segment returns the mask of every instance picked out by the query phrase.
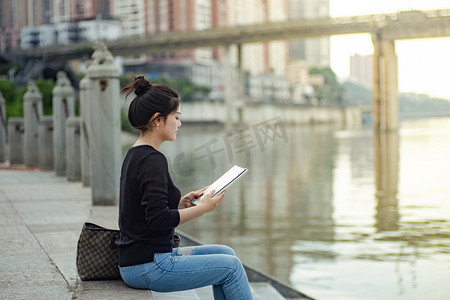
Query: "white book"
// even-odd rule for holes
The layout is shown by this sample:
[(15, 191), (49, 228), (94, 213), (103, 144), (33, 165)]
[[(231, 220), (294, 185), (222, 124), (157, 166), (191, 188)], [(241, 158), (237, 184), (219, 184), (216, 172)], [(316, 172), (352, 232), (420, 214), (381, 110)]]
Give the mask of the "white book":
[(231, 168), (213, 183), (205, 190), (202, 196), (191, 201), (195, 204), (197, 205), (208, 192), (212, 190), (216, 190), (212, 197), (216, 196), (229, 187), (248, 171), (248, 169), (240, 167), (236, 165), (235, 165)]

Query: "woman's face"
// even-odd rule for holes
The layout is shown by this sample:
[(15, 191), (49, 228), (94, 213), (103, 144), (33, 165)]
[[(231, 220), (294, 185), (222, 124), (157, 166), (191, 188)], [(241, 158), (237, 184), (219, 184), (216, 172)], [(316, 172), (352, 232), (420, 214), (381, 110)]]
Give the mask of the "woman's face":
[(180, 110), (180, 106), (178, 106), (178, 108), (174, 111), (168, 115), (166, 121), (162, 120), (161, 125), (161, 129), (160, 127), (161, 134), (164, 140), (173, 141), (177, 140), (176, 139), (176, 135), (178, 131), (178, 128), (182, 125), (180, 119), (181, 112)]

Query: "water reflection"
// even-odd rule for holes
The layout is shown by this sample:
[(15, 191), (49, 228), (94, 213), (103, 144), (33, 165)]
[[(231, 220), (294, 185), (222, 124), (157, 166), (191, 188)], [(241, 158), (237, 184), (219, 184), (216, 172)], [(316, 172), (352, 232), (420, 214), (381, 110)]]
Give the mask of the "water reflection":
[(399, 211), (397, 195), (398, 187), (399, 159), (399, 139), (398, 132), (394, 131), (395, 132), (376, 132), (374, 135), (374, 159), (375, 165), (376, 187), (377, 208), (376, 221), (377, 219), (376, 227), (378, 232), (389, 231), (395, 231), (399, 229), (398, 223), (399, 217)]
[(161, 150), (167, 155), (172, 178), (183, 193), (200, 188), (212, 182), (234, 164), (249, 167), (249, 172), (229, 190), (216, 211), (205, 216), (182, 225), (180, 229), (208, 243), (223, 243), (232, 246), (245, 263), (280, 279), (319, 299), (422, 299), (421, 295), (427, 295), (428, 299), (445, 299), (450, 297), (450, 290), (447, 285), (450, 242), (450, 205), (448, 201), (450, 169), (450, 119), (403, 123), (401, 133), (386, 133), (374, 134), (371, 129), (345, 130), (327, 125), (282, 127), (262, 144), (258, 141), (256, 129), (251, 126), (240, 128), (232, 135), (225, 133), (221, 126), (181, 126), (176, 143), (165, 143)]
[[(334, 127), (324, 126), (286, 127), (278, 128), (278, 135), (273, 134), (271, 139), (266, 140), (263, 147), (258, 146), (257, 138), (248, 145), (251, 151), (246, 151), (244, 146), (234, 148), (243, 151), (234, 151), (231, 156), (227, 151), (218, 151), (226, 147), (217, 142), (211, 149), (213, 156), (205, 157), (205, 151), (198, 145), (213, 144), (207, 141), (226, 140), (228, 136), (220, 127), (212, 128), (185, 127), (174, 144), (166, 144), (162, 150), (167, 154), (171, 163), (174, 180), (183, 192), (202, 187), (211, 182), (235, 163), (249, 168), (248, 174), (230, 190), (216, 212), (183, 225), (181, 229), (206, 242), (224, 243), (232, 245), (245, 262), (287, 282), (289, 278), (296, 253), (295, 245), (297, 241), (334, 241), (333, 206), (333, 163), (336, 150), (336, 142), (333, 137)], [(303, 251), (304, 255), (314, 258), (333, 257), (332, 253), (325, 249), (322, 253), (315, 251)], [(238, 131), (241, 135), (238, 139), (249, 143), (248, 135), (244, 140), (245, 131)], [(177, 171), (180, 167), (185, 170), (194, 170), (190, 175)], [(181, 155), (184, 159), (174, 163)], [(282, 134), (285, 130), (287, 137)]]

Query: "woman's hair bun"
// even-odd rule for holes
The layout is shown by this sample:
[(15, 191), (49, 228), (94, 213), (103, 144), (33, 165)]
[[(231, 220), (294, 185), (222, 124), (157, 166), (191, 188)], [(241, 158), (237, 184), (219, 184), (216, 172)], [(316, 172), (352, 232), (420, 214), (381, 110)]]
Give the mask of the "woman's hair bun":
[(121, 94), (125, 94), (125, 99), (133, 90), (136, 96), (130, 103), (128, 113), (128, 118), (131, 125), (138, 130), (144, 131), (151, 127), (150, 124), (154, 119), (149, 119), (157, 113), (159, 117), (166, 119), (169, 114), (177, 110), (179, 106), (180, 102), (179, 96), (175, 90), (168, 86), (163, 84), (152, 84), (141, 75), (139, 75), (130, 83), (121, 90)]
[(151, 83), (147, 80), (143, 77), (145, 76), (140, 75), (135, 78), (133, 83), (135, 91), (135, 93), (137, 96), (141, 96), (147, 92), (151, 87)]

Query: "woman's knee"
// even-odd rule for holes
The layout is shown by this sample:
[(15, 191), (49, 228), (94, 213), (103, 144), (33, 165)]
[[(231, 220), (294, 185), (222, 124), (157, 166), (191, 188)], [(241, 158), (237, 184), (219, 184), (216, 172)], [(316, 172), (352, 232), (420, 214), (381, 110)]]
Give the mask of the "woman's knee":
[(232, 256), (236, 256), (236, 254), (234, 250), (230, 247), (225, 245), (217, 245), (219, 246), (221, 250), (221, 254), (232, 255)]
[(229, 255), (225, 255), (221, 257), (224, 264), (234, 272), (239, 273), (243, 271), (244, 271), (243, 265), (241, 261), (237, 256)]

